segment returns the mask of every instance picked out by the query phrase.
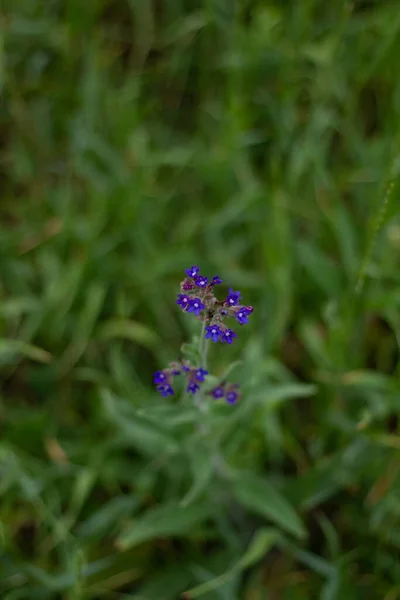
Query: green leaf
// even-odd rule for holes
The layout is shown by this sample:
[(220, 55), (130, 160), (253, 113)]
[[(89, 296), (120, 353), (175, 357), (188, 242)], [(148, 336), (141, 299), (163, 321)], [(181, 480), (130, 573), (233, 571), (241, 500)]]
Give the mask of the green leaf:
[(98, 335), (102, 339), (113, 339), (117, 338), (126, 339), (148, 348), (153, 348), (157, 345), (158, 339), (157, 335), (147, 326), (134, 321), (123, 319), (114, 319), (106, 322), (101, 328)]
[(101, 391), (105, 413), (108, 419), (113, 422), (126, 443), (135, 447), (143, 454), (154, 455), (159, 453), (168, 454), (174, 454), (179, 450), (179, 446), (172, 436), (161, 428), (160, 424), (156, 424), (145, 418), (140, 417), (136, 414), (125, 414), (120, 405), (121, 401), (107, 390)]
[(175, 501), (149, 510), (142, 515), (130, 526), (121, 534), (117, 540), (118, 547), (122, 550), (126, 550), (144, 542), (155, 538), (186, 535), (194, 528), (208, 518), (212, 516), (214, 509), (212, 504), (204, 502), (183, 507)]
[(314, 280), (315, 284), (321, 288), (329, 298), (337, 296), (341, 290), (342, 284), (340, 273), (338, 269), (330, 258), (314, 245), (308, 242), (302, 241), (298, 244), (298, 252), (300, 260), (303, 265), (308, 272), (309, 276)]
[(263, 528), (257, 531), (245, 553), (233, 567), (221, 575), (205, 582), (187, 591), (186, 596), (191, 600), (199, 597), (211, 591), (216, 589), (230, 581), (234, 576), (256, 563), (267, 554), (279, 537), (278, 531), (271, 528)]
[(255, 513), (265, 517), (297, 537), (301, 538), (306, 535), (306, 531), (300, 518), (286, 499), (265, 479), (250, 473), (242, 472), (239, 476), (235, 478), (232, 483), (233, 487), (233, 493), (240, 504)]
[(104, 302), (106, 294), (106, 285), (103, 283), (94, 282), (87, 287), (85, 301), (74, 330), (74, 334), (69, 345), (64, 352), (60, 360), (60, 372), (63, 373), (67, 372), (77, 363), (79, 359), (85, 352), (93, 334), (93, 330), (100, 315)]
[(305, 384), (295, 382), (297, 383), (287, 383), (269, 386), (265, 386), (263, 392), (257, 395), (259, 398), (264, 400), (267, 407), (272, 409), (278, 407), (286, 401), (295, 398), (308, 397), (316, 394), (318, 387), (312, 384)]
[(96, 537), (100, 538), (106, 534), (111, 528), (123, 518), (125, 518), (133, 512), (137, 507), (139, 499), (126, 496), (118, 496), (113, 498), (98, 510), (91, 514), (89, 518), (80, 524), (77, 530), (78, 537)]
[(192, 473), (193, 473), (193, 484), (192, 486), (181, 502), (181, 506), (186, 507), (199, 497), (199, 496), (205, 489), (210, 482), (213, 471), (213, 457), (211, 449), (204, 446), (200, 448), (197, 443), (190, 457)]
[[(4, 360), (4, 358), (10, 358), (16, 355), (21, 355), (34, 361), (42, 363), (47, 363), (51, 362), (52, 358), (51, 354), (43, 349), (20, 340), (4, 339), (0, 339), (0, 361)], [(5, 355), (3, 359), (3, 355)]]
[(194, 341), (196, 342), (190, 343), (185, 343), (181, 345), (181, 349), (180, 350), (182, 355), (186, 358), (190, 360), (195, 364), (197, 364), (200, 358), (199, 353), (198, 346), (198, 342)]
[(177, 598), (181, 598), (180, 593), (189, 585), (192, 580), (192, 576), (188, 567), (180, 561), (176, 565), (159, 572), (152, 569), (151, 577), (144, 583), (143, 587), (139, 588), (136, 598), (146, 600), (177, 600)]
[(74, 484), (72, 488), (70, 504), (68, 511), (68, 516), (71, 521), (74, 522), (93, 488), (97, 478), (97, 473), (95, 469), (88, 467), (81, 469), (77, 476)]
[(237, 564), (235, 568), (242, 570), (246, 569), (262, 559), (279, 538), (279, 532), (273, 528), (262, 528), (256, 532), (256, 533), (252, 539), (249, 546), (244, 554)]
[(299, 329), (299, 335), (304, 345), (315, 361), (321, 368), (329, 368), (331, 364), (331, 359), (328, 352), (326, 340), (318, 323), (305, 318), (304, 320), (300, 322)]
[(232, 362), (227, 368), (219, 379), (221, 382), (227, 379), (236, 368), (241, 366), (244, 364), (242, 360), (239, 360)]
[(304, 510), (310, 511), (315, 507), (333, 497), (341, 488), (353, 485), (357, 485), (364, 473), (368, 471), (373, 462), (376, 450), (371, 444), (369, 440), (363, 437), (355, 437), (353, 441), (339, 452), (334, 453), (330, 456), (318, 461), (315, 465), (290, 481), (286, 481), (285, 488), (287, 495), (299, 506)]

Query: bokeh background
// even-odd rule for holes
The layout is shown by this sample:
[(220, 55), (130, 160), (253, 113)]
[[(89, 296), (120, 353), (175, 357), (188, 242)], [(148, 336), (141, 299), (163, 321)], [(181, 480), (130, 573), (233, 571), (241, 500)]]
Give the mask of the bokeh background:
[[(0, 375), (1, 379), (0, 502), (0, 595), (5, 600), (170, 600), (200, 598), (207, 600), (395, 600), (400, 598), (399, 347), (400, 333), (399, 208), (400, 9), (396, 1), (130, 0), (3, 0), (1, 22)], [(199, 433), (197, 407), (159, 398), (152, 385), (152, 373), (179, 356), (181, 344), (196, 332), (197, 323), (174, 304), (184, 269), (198, 263), (206, 275), (218, 274), (256, 309), (233, 346), (213, 347), (209, 361), (217, 375), (242, 358), (233, 375), (245, 391), (239, 406), (211, 406), (208, 436)]]

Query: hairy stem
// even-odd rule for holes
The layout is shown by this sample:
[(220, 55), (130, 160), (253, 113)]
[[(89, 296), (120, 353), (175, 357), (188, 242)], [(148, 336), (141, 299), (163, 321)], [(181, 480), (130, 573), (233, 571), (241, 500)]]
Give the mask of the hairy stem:
[[(199, 367), (206, 369), (207, 367), (207, 363), (208, 341), (210, 340), (205, 340), (205, 328), (207, 323), (206, 318), (204, 318), (200, 335), (199, 346), (198, 350), (200, 359), (200, 363)], [(196, 396), (196, 404), (198, 405), (199, 409), (203, 413), (207, 411), (207, 407), (202, 388)], [(208, 428), (202, 423), (201, 428), (203, 434), (207, 434)]]
[(203, 367), (203, 360), (205, 341), (205, 335), (206, 319), (204, 318), (200, 335), (198, 351), (200, 359), (200, 367)]
[(205, 339), (203, 345), (203, 351), (201, 359), (201, 365), (206, 371), (207, 369), (207, 357), (209, 346), (209, 339)]

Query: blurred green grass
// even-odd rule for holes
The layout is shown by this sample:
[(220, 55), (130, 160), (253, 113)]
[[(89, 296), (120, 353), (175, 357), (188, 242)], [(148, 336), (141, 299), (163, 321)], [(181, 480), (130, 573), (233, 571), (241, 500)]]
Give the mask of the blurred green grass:
[[(346, 1), (265, 2), (260, 0), (149, 1), (131, 0), (46, 1), (4, 0), (1, 19), (0, 84), (1, 95), (0, 316), (1, 434), (0, 449), (1, 595), (5, 600), (98, 599), (174, 600), (193, 587), (192, 597), (234, 600), (372, 599), (395, 600), (400, 597), (399, 360), (400, 320), (399, 120), (400, 82), (396, 75), (400, 45), (400, 15), (396, 2)], [(246, 395), (235, 411), (217, 409), (212, 416), (212, 433), (240, 479), (227, 482), (214, 473), (214, 452), (194, 430), (197, 414), (159, 401), (151, 385), (152, 372), (177, 356), (180, 346), (194, 330), (175, 305), (175, 294), (185, 267), (199, 263), (206, 274), (218, 273), (256, 308), (251, 323), (232, 347), (211, 357), (219, 374), (235, 359), (245, 358), (239, 376)]]

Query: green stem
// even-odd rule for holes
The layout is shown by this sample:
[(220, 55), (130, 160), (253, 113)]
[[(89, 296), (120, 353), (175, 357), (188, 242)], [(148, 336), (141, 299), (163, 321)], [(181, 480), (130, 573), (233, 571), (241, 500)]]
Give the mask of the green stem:
[(207, 357), (209, 346), (209, 340), (205, 338), (205, 328), (207, 323), (206, 318), (203, 322), (200, 336), (199, 345), (200, 367), (206, 369), (207, 369)]
[[(199, 346), (198, 350), (200, 359), (200, 367), (206, 369), (207, 362), (208, 344), (209, 340), (205, 340), (205, 329), (207, 322), (204, 318), (200, 335)], [(196, 396), (196, 403), (198, 406), (200, 411), (203, 413), (207, 411), (207, 405), (202, 389)], [(202, 424), (201, 429), (205, 435), (207, 433), (209, 428)]]
[(205, 340), (204, 341), (203, 348), (203, 352), (201, 360), (202, 366), (206, 371), (207, 369), (207, 357), (209, 346), (209, 339)]
[(205, 339), (204, 340), (205, 333), (206, 321), (204, 318), (200, 335), (198, 353), (199, 353), (200, 361), (200, 367), (204, 366), (203, 365), (204, 345)]

